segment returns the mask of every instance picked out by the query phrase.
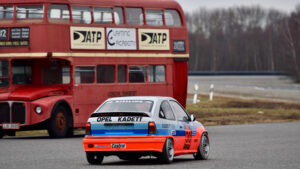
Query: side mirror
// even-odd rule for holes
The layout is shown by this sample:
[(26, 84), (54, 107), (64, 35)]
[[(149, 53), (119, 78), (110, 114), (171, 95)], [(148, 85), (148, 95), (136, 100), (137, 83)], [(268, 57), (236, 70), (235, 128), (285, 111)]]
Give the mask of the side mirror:
[(196, 119), (195, 115), (192, 114), (190, 117), (191, 119), (191, 121), (195, 121)]

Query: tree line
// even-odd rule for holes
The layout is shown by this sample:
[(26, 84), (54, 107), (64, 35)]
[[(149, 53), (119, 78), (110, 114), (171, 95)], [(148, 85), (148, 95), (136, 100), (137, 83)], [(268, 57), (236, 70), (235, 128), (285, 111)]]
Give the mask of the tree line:
[(300, 81), (300, 5), (298, 5), (293, 12), (289, 14), (273, 9), (266, 10), (258, 6), (244, 7), (235, 7), (227, 9), (216, 9), (210, 10), (202, 8), (191, 13), (186, 13), (186, 17), (189, 34), (190, 57), (189, 66), (189, 71), (257, 71), (286, 72), (293, 76), (298, 81)]

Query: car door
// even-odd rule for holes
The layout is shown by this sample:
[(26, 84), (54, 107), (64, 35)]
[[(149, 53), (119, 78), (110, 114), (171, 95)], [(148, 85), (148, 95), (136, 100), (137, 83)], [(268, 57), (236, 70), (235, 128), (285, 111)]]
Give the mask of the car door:
[(170, 104), (176, 117), (177, 122), (179, 126), (179, 134), (180, 132), (182, 136), (180, 140), (181, 145), (180, 146), (182, 151), (186, 150), (190, 150), (194, 148), (195, 146), (193, 145), (196, 134), (196, 126), (193, 125), (193, 122), (191, 122), (190, 117), (179, 103), (174, 100), (169, 100)]
[(168, 101), (167, 100), (163, 100), (165, 101), (162, 101), (160, 107), (158, 116), (160, 121), (163, 133), (160, 134), (164, 135), (171, 136), (174, 138), (174, 146), (176, 152), (180, 146), (177, 144), (176, 139), (177, 138), (176, 135), (177, 135), (176, 130), (176, 126), (177, 124), (175, 116), (173, 111)]

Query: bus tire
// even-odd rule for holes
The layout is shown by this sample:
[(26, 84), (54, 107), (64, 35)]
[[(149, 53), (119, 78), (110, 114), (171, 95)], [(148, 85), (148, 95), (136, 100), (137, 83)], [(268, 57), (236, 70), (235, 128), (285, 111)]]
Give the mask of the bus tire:
[(67, 136), (71, 129), (70, 122), (71, 120), (67, 113), (66, 109), (62, 106), (58, 106), (54, 111), (51, 116), (48, 126), (48, 132), (51, 138), (63, 138)]
[(101, 164), (104, 158), (104, 156), (99, 152), (86, 152), (86, 155), (87, 161), (90, 163), (88, 164), (97, 165)]
[(0, 139), (4, 137), (5, 135), (4, 131), (1, 129), (0, 130)]

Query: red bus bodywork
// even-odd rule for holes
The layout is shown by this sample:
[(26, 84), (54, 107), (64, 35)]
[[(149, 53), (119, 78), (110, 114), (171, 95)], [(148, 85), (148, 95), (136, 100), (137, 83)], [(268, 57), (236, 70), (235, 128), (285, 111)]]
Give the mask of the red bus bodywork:
[[(187, 63), (189, 55), (188, 40), (187, 30), (183, 11), (177, 2), (172, 0), (96, 0), (1, 0), (0, 6), (14, 6), (14, 16), (10, 23), (0, 22), (0, 29), (7, 31), (8, 34), (15, 28), (29, 28), (30, 37), (25, 42), (29, 45), (21, 46), (13, 46), (9, 36), (6, 40), (0, 39), (0, 42), (10, 44), (10, 46), (0, 46), (0, 61), (8, 61), (8, 85), (0, 88), (0, 132), (6, 132), (10, 131), (49, 128), (51, 119), (55, 118), (57, 126), (61, 123), (72, 128), (84, 127), (89, 115), (105, 100), (110, 97), (129, 96), (133, 95), (140, 96), (169, 96), (175, 98), (184, 106), (186, 105), (187, 87)], [(95, 24), (92, 20), (91, 24), (72, 23), (71, 6), (108, 7), (121, 7), (125, 16), (124, 9), (136, 7), (143, 9), (143, 15), (146, 9), (158, 9), (162, 10), (171, 9), (178, 11), (182, 25), (178, 27), (171, 27), (164, 24), (161, 26), (150, 26), (145, 24), (141, 26), (124, 24), (118, 25), (113, 23), (109, 24)], [(70, 27), (81, 27), (89, 29), (96, 28), (103, 28), (105, 33), (105, 49), (72, 49), (71, 44)], [(97, 83), (97, 75), (94, 75), (94, 83), (80, 84), (75, 83), (75, 70), (77, 66), (93, 66), (97, 69), (97, 65), (113, 65), (115, 68), (115, 80), (111, 83)], [(137, 50), (107, 50), (106, 36), (107, 32), (105, 32), (107, 28), (115, 28), (134, 29), (136, 33)], [(139, 35), (138, 33), (140, 29), (161, 30), (169, 30), (169, 44), (170, 46), (168, 50), (139, 50)], [(151, 65), (165, 65), (165, 81), (160, 83), (149, 82), (147, 75), (146, 76), (147, 80), (142, 83), (129, 83), (128, 68), (130, 65), (135, 66), (144, 66), (147, 68)], [(50, 67), (53, 65), (58, 65), (58, 67), (70, 67), (70, 79), (68, 84), (50, 84), (46, 85), (42, 83), (46, 76), (43, 69), (46, 65)], [(27, 22), (19, 22), (16, 17), (16, 5), (33, 5), (35, 4), (44, 5), (44, 16), (41, 21), (36, 22), (28, 20)], [(13, 84), (12, 71), (13, 64), (17, 65), (18, 60), (22, 62), (29, 59), (32, 66), (32, 78), (31, 84)], [(48, 20), (47, 10), (50, 4), (63, 4), (68, 5), (70, 13), (70, 23), (50, 23)], [(118, 83), (117, 69), (118, 65), (125, 65), (127, 74), (125, 83)], [(184, 41), (184, 51), (175, 51), (174, 46), (175, 41)], [(60, 117), (53, 115), (59, 107), (63, 107), (66, 117)], [(42, 109), (42, 113), (35, 113), (38, 106)], [(55, 75), (47, 75), (47, 80), (54, 78)], [(16, 126), (8, 124), (17, 124)], [(16, 43), (21, 44), (21, 41)]]

